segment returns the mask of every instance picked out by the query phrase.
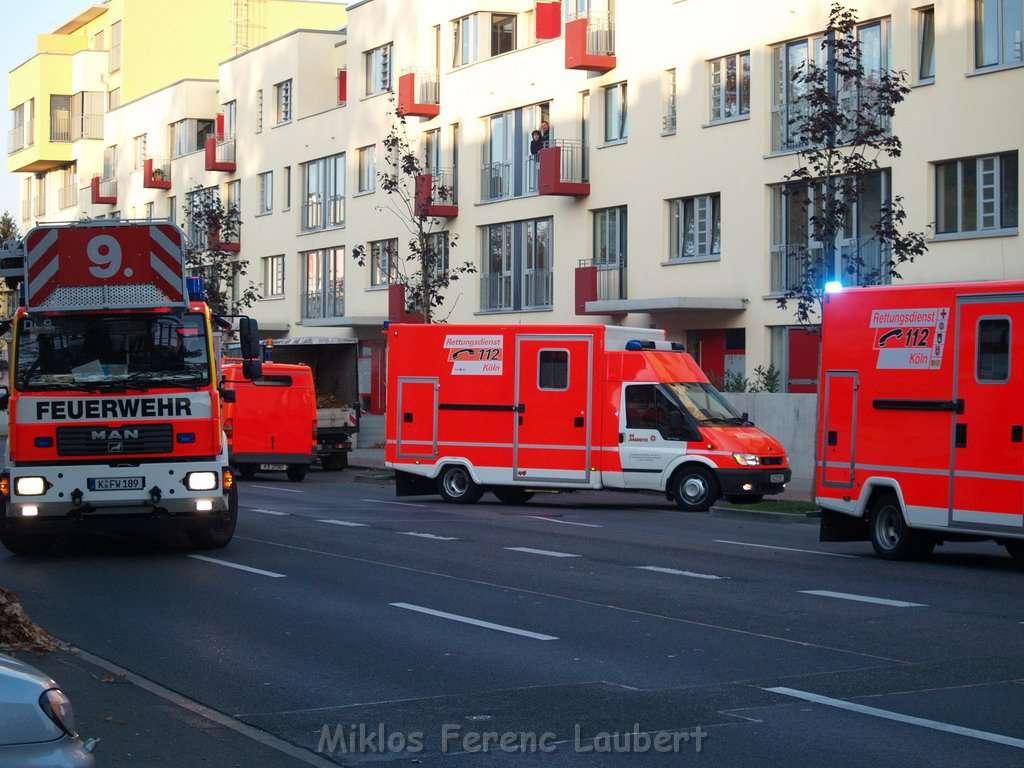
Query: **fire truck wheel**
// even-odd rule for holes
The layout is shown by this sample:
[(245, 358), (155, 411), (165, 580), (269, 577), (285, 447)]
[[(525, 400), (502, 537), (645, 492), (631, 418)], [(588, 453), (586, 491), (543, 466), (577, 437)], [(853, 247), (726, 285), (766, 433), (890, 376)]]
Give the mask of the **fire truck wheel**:
[(308, 469), (308, 465), (289, 465), (287, 468), (286, 473), (288, 480), (294, 482), (301, 482), (304, 478)]
[(0, 527), (0, 543), (13, 554), (22, 555), (43, 554), (47, 552), (55, 541), (56, 537), (50, 534), (32, 533), (11, 530), (5, 527)]
[(717, 482), (710, 470), (700, 465), (689, 465), (678, 470), (672, 479), (670, 488), (673, 498), (679, 507), (686, 511), (697, 512), (707, 511), (718, 496)]
[(927, 556), (934, 548), (937, 542), (931, 534), (911, 530), (905, 523), (898, 499), (894, 494), (888, 493), (878, 497), (872, 507), (869, 526), (871, 542), (876, 554), (885, 559), (898, 560)]
[(1024, 541), (1020, 540), (1009, 540), (1004, 542), (1004, 545), (1008, 553), (1018, 562), (1024, 564)]
[(450, 503), (463, 504), (472, 504), (478, 502), (485, 491), (472, 478), (468, 470), (463, 465), (449, 465), (443, 469), (438, 479), (438, 490), (443, 500)]
[(250, 480), (254, 478), (256, 474), (256, 471), (254, 467), (250, 465), (243, 465), (238, 467), (240, 478), (246, 480)]
[(238, 510), (238, 502), (237, 487), (233, 485), (229, 491), (227, 512), (216, 527), (201, 530), (191, 531), (187, 535), (195, 548), (208, 550), (224, 548), (231, 540), (236, 527)]
[(499, 501), (506, 504), (513, 505), (519, 505), (524, 504), (530, 500), (535, 494), (532, 492), (517, 488), (497, 488), (492, 491)]

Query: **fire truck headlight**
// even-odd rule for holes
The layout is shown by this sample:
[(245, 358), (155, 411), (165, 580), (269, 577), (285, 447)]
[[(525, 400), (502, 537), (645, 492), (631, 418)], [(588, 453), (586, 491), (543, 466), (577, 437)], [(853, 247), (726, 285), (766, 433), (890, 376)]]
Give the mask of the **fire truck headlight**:
[(739, 465), (746, 466), (758, 466), (760, 463), (759, 457), (755, 454), (733, 453), (733, 456)]
[(48, 485), (44, 477), (32, 476), (28, 477), (19, 477), (15, 479), (15, 491), (17, 495), (24, 496), (36, 496), (44, 494)]
[(192, 472), (187, 474), (185, 478), (186, 487), (190, 490), (195, 491), (207, 491), (216, 489), (218, 486), (217, 472), (204, 471), (202, 472)]

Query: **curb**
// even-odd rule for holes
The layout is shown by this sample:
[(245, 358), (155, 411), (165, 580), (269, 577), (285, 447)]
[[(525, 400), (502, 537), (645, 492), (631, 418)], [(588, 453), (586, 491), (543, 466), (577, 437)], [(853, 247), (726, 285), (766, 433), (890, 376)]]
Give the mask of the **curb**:
[(778, 524), (815, 524), (819, 522), (820, 513), (813, 512), (802, 514), (775, 512), (720, 506), (711, 506), (710, 515), (714, 517), (745, 520)]
[(393, 484), (395, 480), (393, 475), (389, 476), (381, 474), (368, 474), (368, 473), (384, 471), (368, 467), (353, 467), (351, 466), (346, 469), (352, 470), (351, 481), (356, 483), (379, 484)]

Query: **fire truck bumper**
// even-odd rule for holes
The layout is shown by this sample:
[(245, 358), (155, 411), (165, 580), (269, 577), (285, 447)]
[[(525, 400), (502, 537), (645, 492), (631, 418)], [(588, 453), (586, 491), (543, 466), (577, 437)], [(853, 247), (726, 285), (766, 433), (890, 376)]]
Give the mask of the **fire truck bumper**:
[(781, 493), (791, 478), (791, 468), (772, 468), (770, 469), (752, 469), (718, 470), (718, 478), (723, 496), (756, 496)]

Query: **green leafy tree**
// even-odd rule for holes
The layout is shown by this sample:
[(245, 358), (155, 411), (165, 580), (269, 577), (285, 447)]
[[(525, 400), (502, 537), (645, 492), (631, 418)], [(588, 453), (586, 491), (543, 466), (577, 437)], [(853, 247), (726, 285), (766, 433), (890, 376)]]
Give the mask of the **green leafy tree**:
[(796, 96), (788, 121), (790, 146), (799, 146), (798, 167), (788, 175), (790, 202), (807, 213), (808, 239), (822, 246), (799, 248), (789, 262), (790, 272), (778, 304), (783, 308), (793, 301), (797, 322), (809, 325), (818, 318), (827, 280), (862, 285), (882, 284), (901, 278), (900, 267), (926, 252), (925, 233), (903, 230), (906, 216), (901, 195), (882, 201), (877, 220), (870, 225), (873, 233), (870, 244), (837, 250), (837, 237), (851, 228), (856, 206), (871, 180), (883, 169), (882, 162), (902, 155), (902, 141), (890, 130), (895, 110), (909, 92), (906, 72), (865, 67), (855, 13), (837, 2), (832, 5), (821, 47), (823, 63), (812, 60), (793, 74), (791, 92)]
[(224, 246), (238, 242), (241, 223), (240, 212), (236, 206), (224, 207), (216, 188), (206, 188), (196, 185), (187, 196), (184, 212), (189, 241), (186, 246), (186, 264), (192, 275), (205, 279), (205, 300), (215, 314), (222, 315), (238, 314), (260, 298), (258, 287), (250, 280), (247, 285), (241, 285), (248, 271), (248, 261), (239, 257), (237, 252)]
[[(477, 272), (476, 266), (469, 261), (454, 265), (450, 259), (450, 251), (456, 247), (458, 238), (447, 230), (447, 220), (431, 215), (417, 203), (416, 187), (417, 179), (432, 172), (418, 152), (416, 143), (409, 135), (406, 119), (397, 108), (392, 94), (391, 126), (383, 141), (386, 168), (378, 174), (381, 189), (387, 196), (387, 203), (376, 207), (376, 211), (392, 213), (408, 232), (408, 255), (402, 260), (394, 254), (371, 254), (363, 244), (352, 249), (352, 255), (361, 267), (375, 257), (388, 260), (378, 268), (386, 270), (392, 283), (402, 284), (405, 290), (406, 311), (420, 315), (425, 323), (443, 322), (454, 307), (454, 303), (444, 318), (439, 318), (448, 288), (462, 276)], [(456, 201), (453, 186), (433, 183), (431, 200), (434, 204), (449, 205)]]
[(15, 220), (9, 211), (5, 211), (0, 218), (0, 243), (7, 242), (18, 239), (20, 236), (19, 228)]

